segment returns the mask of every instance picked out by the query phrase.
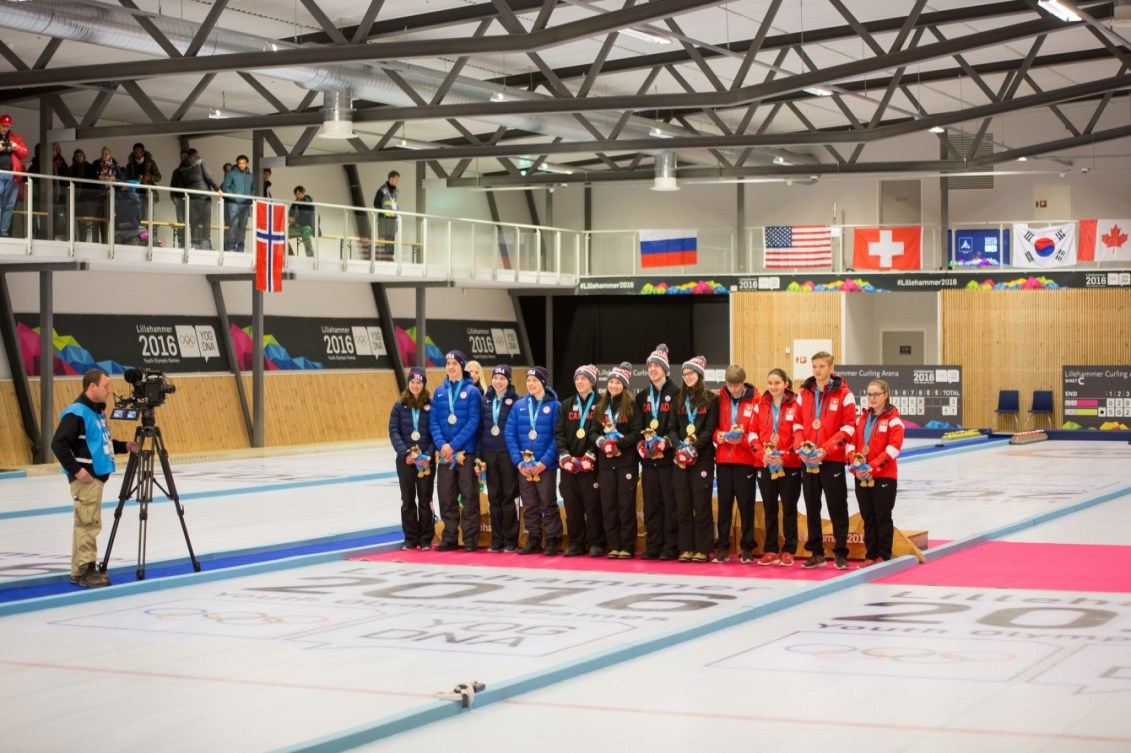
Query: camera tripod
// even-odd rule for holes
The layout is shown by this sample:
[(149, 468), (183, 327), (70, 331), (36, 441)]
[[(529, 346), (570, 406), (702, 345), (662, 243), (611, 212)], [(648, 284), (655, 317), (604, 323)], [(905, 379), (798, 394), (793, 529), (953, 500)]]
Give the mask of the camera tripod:
[[(149, 505), (152, 501), (153, 489), (155, 485), (173, 502), (178, 516), (193, 567), (194, 572), (200, 572), (201, 567), (195, 556), (184, 517), (184, 509), (177, 494), (170, 465), (159, 427), (155, 423), (153, 408), (142, 409), (141, 424), (136, 430), (134, 440), (138, 446), (137, 453), (131, 453), (125, 471), (118, 504), (114, 513), (114, 521), (99, 572), (106, 573), (117, 530), (125, 504), (135, 493), (139, 507), (139, 518), (137, 580), (145, 580), (146, 543)], [(160, 461), (166, 487), (162, 487), (154, 478), (154, 454)]]

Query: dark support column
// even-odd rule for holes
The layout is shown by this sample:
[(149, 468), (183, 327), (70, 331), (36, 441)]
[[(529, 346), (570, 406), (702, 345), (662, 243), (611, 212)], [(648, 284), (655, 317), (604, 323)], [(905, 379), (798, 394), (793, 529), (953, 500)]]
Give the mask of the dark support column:
[(533, 353), (528, 330), (526, 326), (519, 297), (519, 291), (512, 289), (509, 293), (514, 311), (517, 330), (521, 346), (531, 359), (533, 359)]
[[(38, 212), (45, 212), (42, 221), (42, 231), (37, 237), (54, 240), (54, 195), (57, 188), (54, 180), (36, 179), (37, 190), (35, 194), (34, 210)], [(39, 105), (39, 141), (40, 149), (39, 172), (45, 175), (54, 175), (52, 146), (48, 141), (48, 133), (53, 124), (52, 109), (46, 98), (40, 98)]]
[[(263, 188), (262, 169), (260, 165), (264, 157), (264, 152), (265, 136), (264, 131), (256, 130), (253, 135), (251, 162), (250, 170), (254, 176), (253, 190), (254, 196), (262, 196)], [(254, 239), (251, 247), (254, 249)], [(254, 223), (254, 214), (252, 220)]]
[(246, 393), (239, 364), (236, 358), (231, 336), (231, 325), (228, 316), (221, 286), (223, 276), (208, 275), (207, 279), (212, 289), (216, 311), (219, 319), (220, 331), (218, 335), (229, 369), (235, 378), (237, 392), (243, 415), (249, 446), (254, 442), (253, 426)]
[[(586, 183), (583, 188), (583, 229), (586, 234), (592, 231), (592, 186)], [(591, 244), (587, 235), (586, 240), (586, 248), (587, 258), (585, 259), (584, 270), (584, 274), (592, 274)]]
[[(367, 207), (368, 203), (364, 195), (358, 171), (357, 164), (343, 164), (347, 180), (352, 205), (356, 207)], [(358, 237), (366, 238), (370, 237), (368, 214), (365, 210), (360, 209), (353, 212), (356, 224)]]
[(555, 380), (554, 367), (553, 309), (555, 296), (548, 295), (544, 298), (546, 310), (545, 337), (546, 364), (544, 364), (551, 376), (551, 382)]
[(53, 358), (54, 354), (53, 333), (53, 273), (49, 271), (40, 271), (40, 293), (39, 297), (40, 311), (40, 388), (41, 392), (40, 413), (40, 441), (39, 452), (34, 459), (36, 463), (51, 463), (50, 445), (53, 433), (54, 418), (53, 399)]
[(253, 404), (252, 435), (251, 443), (252, 447), (260, 448), (265, 446), (264, 418), (265, 414), (264, 405), (265, 394), (264, 373), (264, 293), (256, 289), (253, 281), (251, 287), (252, 291), (253, 363), (253, 371), (252, 400)]
[[(395, 374), (399, 391), (403, 391), (407, 385), (405, 370), (405, 365), (402, 361), (396, 338), (395, 327), (385, 287), (382, 283), (375, 282), (371, 284), (378, 313), (382, 333)], [(420, 332), (417, 332), (417, 352), (421, 353), (426, 345)]]
[(30, 391), (30, 386), (19, 345), (16, 322), (7, 283), (6, 273), (0, 271), (0, 332), (6, 357), (13, 379), (13, 385), (25, 434), (30, 441), (32, 459), (38, 459), (42, 451), (41, 439)]
[(736, 229), (736, 239), (734, 267), (739, 273), (749, 272), (746, 230), (746, 219), (745, 184), (740, 183), (736, 185), (737, 216)]
[[(427, 288), (422, 286), (415, 289), (415, 301), (416, 335), (418, 343), (427, 343), (426, 320), (426, 300)], [(416, 354), (416, 366), (423, 368), (427, 367), (426, 348), (418, 346)]]

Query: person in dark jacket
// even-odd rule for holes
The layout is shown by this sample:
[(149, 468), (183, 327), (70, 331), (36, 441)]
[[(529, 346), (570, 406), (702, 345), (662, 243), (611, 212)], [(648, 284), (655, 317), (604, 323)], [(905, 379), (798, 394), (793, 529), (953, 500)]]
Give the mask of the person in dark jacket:
[(123, 442), (111, 438), (104, 411), (110, 393), (110, 376), (100, 369), (91, 369), (84, 374), (82, 382), (83, 392), (62, 414), (50, 446), (67, 476), (74, 505), (74, 514), (70, 582), (84, 588), (95, 588), (110, 585), (109, 577), (96, 569), (97, 538), (102, 526), (101, 510), (103, 488), (110, 475), (115, 471), (114, 455), (126, 452), (137, 453), (137, 442)]
[(715, 562), (726, 562), (729, 558), (730, 533), (734, 507), (737, 503), (742, 532), (739, 544), (741, 563), (748, 564), (753, 562), (753, 550), (756, 544), (755, 529), (755, 459), (748, 442), (756, 427), (758, 391), (746, 381), (746, 372), (740, 365), (729, 365), (725, 373), (725, 386), (718, 391), (718, 425), (714, 432), (715, 465), (718, 488), (717, 539), (715, 553)]
[(642, 437), (637, 446), (638, 455), (642, 458), (641, 481), (643, 492), (643, 511), (646, 539), (642, 559), (675, 560), (679, 554), (676, 521), (676, 505), (672, 480), (673, 458), (674, 451), (667, 443), (668, 425), (674, 412), (673, 404), (678, 390), (668, 376), (670, 365), (667, 345), (661, 344), (647, 357), (646, 366), (650, 384), (636, 395), (635, 402), (642, 421)]
[(504, 432), (510, 411), (519, 398), (512, 384), (512, 370), (509, 365), (501, 364), (495, 367), (491, 377), (489, 391), (484, 395), (481, 410), (481, 426), (479, 444), (479, 457), (485, 471), (491, 529), (490, 552), (515, 552), (518, 548), (519, 524), (516, 504), (518, 476), (516, 466), (511, 461)]
[(714, 480), (714, 449), (712, 437), (718, 421), (718, 403), (707, 391), (704, 383), (706, 360), (704, 356), (697, 356), (683, 363), (683, 385), (675, 401), (676, 407), (668, 426), (668, 442), (675, 450), (672, 478), (676, 501), (679, 552), (679, 560), (686, 562), (709, 562), (714, 535), (714, 522), (711, 503)]
[(398, 171), (390, 171), (386, 181), (376, 192), (373, 205), (378, 210), (377, 217), (377, 233), (378, 237), (377, 254), (382, 257), (392, 259), (394, 252), (394, 245), (397, 227), (397, 215), (399, 192), (397, 186), (400, 176)]
[(441, 519), (444, 525), (437, 551), (450, 551), (458, 548), (461, 530), (465, 551), (474, 552), (478, 547), (480, 511), (477, 475), (475, 469), (482, 396), (465, 370), (467, 359), (461, 351), (453, 350), (445, 355), (445, 368), (447, 377), (434, 394), (430, 422), (433, 439), (439, 449), (434, 459), (437, 466), (437, 494)]
[[(84, 242), (89, 238), (94, 241), (92, 225), (97, 209), (98, 188), (94, 183), (84, 182), (75, 182), (74, 186), (75, 204), (75, 241)], [(85, 152), (81, 149), (76, 149), (73, 154), (72, 163), (69, 170), (70, 177), (75, 179), (96, 180), (93, 165), (87, 162)]]
[(610, 370), (605, 393), (595, 407), (595, 416), (590, 428), (590, 438), (598, 459), (598, 482), (608, 559), (630, 559), (635, 555), (638, 525), (637, 520), (636, 493), (639, 474), (636, 447), (642, 428), (641, 415), (629, 390), (632, 368), (630, 362), (623, 362)]
[(110, 213), (110, 196), (115, 187), (109, 184), (116, 182), (121, 182), (123, 177), (122, 169), (109, 148), (104, 146), (101, 150), (101, 159), (94, 164), (94, 179), (108, 184), (98, 189), (97, 212), (98, 221), (95, 225), (95, 242), (109, 243), (113, 228)]
[(429, 421), (432, 406), (427, 384), (427, 375), (424, 369), (415, 367), (409, 370), (407, 387), (401, 397), (393, 406), (389, 421), (389, 437), (396, 453), (396, 466), (401, 495), (401, 517), (404, 540), (401, 550), (421, 549), (425, 551), (430, 550), (434, 534), (432, 503), (435, 475), (431, 460), (435, 451)]
[(307, 194), (304, 186), (298, 185), (293, 189), (294, 201), (290, 207), (288, 215), (288, 238), (297, 237), (301, 238), (306, 255), (313, 258), (314, 252), (312, 239), (315, 233), (316, 215), (316, 209), (313, 204), (313, 198)]
[(582, 365), (574, 373), (574, 383), (578, 394), (564, 401), (556, 423), (555, 436), (558, 452), (558, 465), (561, 470), (560, 489), (565, 509), (569, 545), (565, 552), (566, 557), (578, 556), (587, 552), (591, 558), (604, 556), (604, 525), (602, 521), (600, 497), (597, 485), (597, 459), (589, 435), (595, 421), (594, 406), (597, 396), (595, 389), (598, 377), (596, 365)]
[(242, 154), (237, 157), (235, 167), (226, 173), (221, 184), (221, 190), (226, 195), (224, 201), (226, 222), (225, 251), (244, 252), (248, 218), (255, 190), (254, 175), (249, 167), (249, 158)]
[[(196, 150), (188, 149), (185, 157), (173, 173), (170, 184), (173, 189), (180, 188), (198, 191), (219, 191), (220, 187)], [(189, 194), (188, 209), (189, 241), (193, 248), (210, 249), (212, 197), (200, 194)], [(179, 201), (179, 197), (174, 198)]]
[(518, 554), (529, 555), (541, 550), (545, 540), (545, 556), (558, 555), (562, 534), (561, 518), (556, 502), (557, 451), (554, 433), (560, 408), (556, 393), (547, 387), (548, 373), (544, 367), (535, 366), (528, 371), (526, 381), (528, 394), (514, 405), (508, 417), (505, 432), (509, 455), (519, 474), (518, 486), (524, 512), (523, 517), (528, 540)]
[[(132, 151), (123, 168), (123, 176), (126, 181), (136, 181), (141, 188), (136, 192), (141, 203), (143, 219), (148, 219), (149, 192), (143, 187), (156, 185), (162, 179), (162, 175), (155, 161), (150, 152), (146, 150), (144, 144), (139, 142), (134, 144)], [(160, 192), (152, 192), (152, 201), (157, 202), (160, 197)]]

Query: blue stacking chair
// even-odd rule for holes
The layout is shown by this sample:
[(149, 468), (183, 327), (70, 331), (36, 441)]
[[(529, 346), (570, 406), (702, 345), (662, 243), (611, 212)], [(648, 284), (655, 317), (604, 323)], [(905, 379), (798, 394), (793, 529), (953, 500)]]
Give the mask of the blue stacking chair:
[(1003, 423), (1005, 418), (1011, 418), (1014, 431), (1018, 430), (1020, 406), (1019, 390), (999, 390), (998, 406), (995, 410), (995, 424), (998, 417), (1002, 417)]
[(1031, 427), (1035, 427), (1036, 420), (1039, 416), (1043, 416), (1047, 418), (1049, 430), (1054, 428), (1054, 416), (1053, 393), (1051, 390), (1036, 390), (1033, 393), (1031, 406), (1028, 421)]

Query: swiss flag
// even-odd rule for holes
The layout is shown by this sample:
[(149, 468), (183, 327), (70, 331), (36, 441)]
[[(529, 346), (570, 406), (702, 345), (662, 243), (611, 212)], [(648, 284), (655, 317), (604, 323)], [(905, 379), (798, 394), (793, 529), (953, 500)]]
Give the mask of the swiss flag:
[(268, 292), (282, 292), (282, 275), (287, 234), (286, 219), (286, 206), (282, 203), (262, 201), (255, 201), (256, 269), (255, 286), (257, 290)]
[(916, 226), (893, 228), (855, 228), (854, 235), (853, 268), (859, 270), (863, 269), (878, 270), (917, 270), (921, 268), (921, 249), (922, 227)]
[(1089, 261), (1102, 262), (1131, 260), (1131, 220), (1092, 220), (1080, 220), (1079, 226), (1080, 238), (1078, 246), (1078, 261)]

